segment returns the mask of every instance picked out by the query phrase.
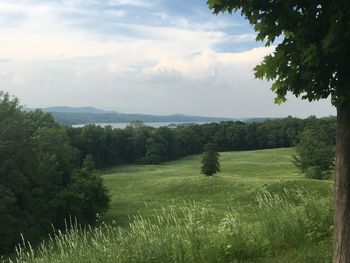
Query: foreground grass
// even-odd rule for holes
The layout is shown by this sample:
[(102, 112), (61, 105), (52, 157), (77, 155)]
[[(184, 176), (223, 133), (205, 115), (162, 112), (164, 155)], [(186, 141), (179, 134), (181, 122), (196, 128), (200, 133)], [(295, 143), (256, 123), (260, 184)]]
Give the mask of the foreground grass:
[(221, 153), (221, 174), (209, 178), (199, 174), (200, 156), (193, 156), (156, 166), (128, 165), (102, 171), (103, 177), (111, 196), (111, 206), (109, 212), (101, 219), (106, 223), (95, 229), (82, 228), (75, 224), (66, 232), (58, 232), (34, 251), (24, 242), (18, 250), (13, 262), (138, 262), (331, 262), (331, 253), (332, 211), (331, 207), (332, 185), (330, 181), (319, 181), (304, 179), (290, 162), (293, 149), (275, 149), (258, 151)]
[[(12, 262), (50, 262), (57, 263), (104, 262), (108, 263), (129, 262), (294, 262), (331, 262), (330, 248), (331, 220), (332, 216), (330, 200), (311, 197), (307, 193), (300, 190), (287, 191), (279, 195), (270, 193), (264, 188), (256, 197), (258, 204), (255, 214), (255, 223), (252, 225), (233, 213), (227, 213), (222, 220), (218, 220), (207, 209), (193, 205), (175, 211), (171, 208), (154, 215), (154, 220), (148, 220), (141, 217), (135, 218), (128, 228), (123, 228), (112, 225), (103, 225), (98, 228), (92, 229), (80, 228), (76, 223), (64, 234), (59, 232), (47, 242), (42, 244), (36, 253), (25, 243), (18, 249), (17, 256)], [(289, 251), (289, 254), (281, 255), (280, 251)], [(294, 201), (289, 201), (290, 196)]]

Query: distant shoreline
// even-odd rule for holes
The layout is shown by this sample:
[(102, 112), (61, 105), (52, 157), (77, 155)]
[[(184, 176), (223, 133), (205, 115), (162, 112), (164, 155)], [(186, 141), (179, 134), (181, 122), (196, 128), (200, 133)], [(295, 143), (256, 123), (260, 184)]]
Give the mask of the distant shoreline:
[[(155, 128), (164, 127), (175, 128), (179, 126), (185, 126), (198, 125), (210, 123), (216, 123), (214, 122), (144, 122), (145, 127), (146, 126), (149, 126)], [(101, 126), (101, 127), (110, 126), (113, 128), (118, 128), (123, 129), (127, 127), (130, 123), (131, 122), (125, 122), (121, 123), (95, 123), (81, 124), (77, 124), (71, 125), (72, 127), (77, 128), (83, 127), (90, 124)]]

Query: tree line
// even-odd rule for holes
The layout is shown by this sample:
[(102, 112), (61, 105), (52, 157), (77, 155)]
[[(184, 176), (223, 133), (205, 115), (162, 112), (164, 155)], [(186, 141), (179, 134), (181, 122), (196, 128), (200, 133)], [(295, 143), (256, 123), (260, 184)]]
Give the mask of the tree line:
[(79, 150), (81, 163), (86, 156), (91, 155), (97, 167), (101, 168), (125, 163), (148, 164), (157, 164), (164, 161), (173, 160), (188, 155), (201, 153), (206, 143), (212, 143), (216, 145), (219, 151), (233, 151), (254, 150), (295, 146), (299, 141), (301, 133), (305, 130), (312, 130), (320, 132), (331, 145), (335, 145), (335, 132), (336, 126), (334, 117), (318, 118), (312, 116), (306, 119), (301, 119), (290, 117), (251, 123), (238, 121), (234, 122), (225, 122), (188, 126), (180, 126), (176, 128), (161, 127), (157, 128), (146, 126), (141, 122), (136, 122), (124, 129), (114, 129), (110, 126), (103, 127), (91, 124), (80, 128), (65, 127), (72, 146)]

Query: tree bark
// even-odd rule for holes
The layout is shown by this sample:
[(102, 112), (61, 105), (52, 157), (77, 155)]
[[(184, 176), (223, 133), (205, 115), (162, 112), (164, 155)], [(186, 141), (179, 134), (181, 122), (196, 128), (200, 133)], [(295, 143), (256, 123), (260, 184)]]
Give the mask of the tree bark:
[(337, 132), (336, 155), (336, 171), (334, 189), (334, 248), (333, 263), (350, 263), (350, 102), (337, 107)]

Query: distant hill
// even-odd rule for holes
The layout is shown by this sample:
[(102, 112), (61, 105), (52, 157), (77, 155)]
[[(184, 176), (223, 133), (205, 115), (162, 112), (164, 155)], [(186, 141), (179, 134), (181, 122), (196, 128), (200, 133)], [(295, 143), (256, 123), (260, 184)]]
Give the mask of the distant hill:
[[(48, 112), (52, 114), (57, 122), (61, 124), (68, 125), (84, 124), (93, 123), (128, 123), (132, 121), (139, 120), (145, 122), (211, 122), (230, 121), (234, 121), (238, 119), (226, 118), (221, 118), (198, 116), (190, 116), (181, 114), (165, 115), (130, 114), (122, 113), (111, 111), (107, 111), (90, 107), (75, 107), (59, 106), (57, 107), (50, 107), (41, 109), (45, 112)], [(33, 110), (31, 109), (25, 109), (28, 110)]]
[(41, 109), (45, 112), (48, 112), (52, 113), (56, 112), (65, 113), (103, 113), (112, 112), (99, 109), (92, 107), (74, 107), (62, 106), (58, 106), (56, 107), (50, 107)]

